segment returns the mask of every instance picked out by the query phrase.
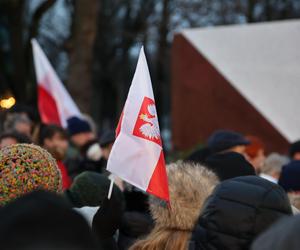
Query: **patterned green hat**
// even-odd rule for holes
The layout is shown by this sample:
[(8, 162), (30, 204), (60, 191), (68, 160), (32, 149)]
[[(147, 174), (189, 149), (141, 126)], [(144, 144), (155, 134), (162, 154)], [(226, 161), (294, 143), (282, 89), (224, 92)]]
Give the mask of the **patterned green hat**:
[(0, 206), (3, 206), (12, 200), (32, 191), (39, 189), (55, 192), (62, 192), (62, 184), (60, 171), (53, 157), (45, 150), (37, 145), (29, 144), (16, 144), (11, 146), (5, 147), (0, 150)]

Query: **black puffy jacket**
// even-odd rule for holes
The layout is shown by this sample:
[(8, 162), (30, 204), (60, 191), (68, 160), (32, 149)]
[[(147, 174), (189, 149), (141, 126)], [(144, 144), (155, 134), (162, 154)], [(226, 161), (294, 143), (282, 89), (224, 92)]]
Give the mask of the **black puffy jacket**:
[(227, 180), (221, 183), (217, 186), (212, 194), (207, 200), (204, 205), (195, 230), (193, 232), (191, 248), (196, 249), (240, 250), (249, 249), (254, 238), (264, 231), (273, 223), (283, 216), (292, 214), (291, 207), (287, 196), (281, 187), (268, 181), (256, 176), (244, 176)]

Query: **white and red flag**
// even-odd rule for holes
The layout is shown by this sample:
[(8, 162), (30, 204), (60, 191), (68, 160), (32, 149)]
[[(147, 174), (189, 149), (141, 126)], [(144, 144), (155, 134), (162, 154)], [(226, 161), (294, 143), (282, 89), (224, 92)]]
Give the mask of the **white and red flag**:
[(51, 65), (46, 56), (35, 39), (30, 40), (32, 44), (34, 63), (35, 68), (38, 90), (38, 106), (41, 119), (43, 123), (48, 124), (56, 124), (65, 127), (67, 126), (67, 120), (72, 117), (81, 117), (81, 113), (55, 72)]
[(108, 160), (107, 169), (112, 173), (129, 183), (143, 190), (164, 200), (169, 201), (169, 194), (167, 177), (164, 157), (157, 115), (154, 98), (150, 76), (143, 48), (142, 47), (139, 57), (135, 73), (128, 95), (116, 132), (117, 137)]

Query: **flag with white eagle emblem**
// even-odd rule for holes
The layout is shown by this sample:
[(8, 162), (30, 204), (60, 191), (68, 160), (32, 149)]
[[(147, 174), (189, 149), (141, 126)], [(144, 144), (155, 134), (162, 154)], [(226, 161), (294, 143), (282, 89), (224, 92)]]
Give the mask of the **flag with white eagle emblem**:
[(116, 132), (117, 136), (108, 160), (107, 169), (112, 173), (118, 176), (127, 182), (143, 190), (164, 200), (169, 201), (169, 194), (165, 163), (157, 115), (151, 81), (149, 72), (143, 48), (142, 47), (139, 57), (135, 73), (121, 117)]

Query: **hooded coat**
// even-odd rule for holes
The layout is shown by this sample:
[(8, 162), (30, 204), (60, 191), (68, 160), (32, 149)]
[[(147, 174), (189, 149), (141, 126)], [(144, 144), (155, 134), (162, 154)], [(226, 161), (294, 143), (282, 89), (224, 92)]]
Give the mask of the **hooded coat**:
[(167, 170), (169, 186), (170, 200), (170, 209), (165, 202), (154, 197), (150, 198), (150, 209), (152, 217), (155, 222), (154, 228), (145, 240), (142, 240), (136, 243), (131, 249), (144, 249), (171, 249), (172, 247), (177, 250), (183, 249), (187, 248), (189, 238), (194, 227), (200, 212), (200, 209), (206, 199), (210, 194), (218, 182), (218, 179), (214, 173), (203, 166), (189, 163), (178, 162), (168, 166)]
[(219, 184), (215, 189), (212, 194), (207, 200), (204, 205), (192, 238), (194, 243), (193, 249), (200, 249), (213, 250), (218, 249), (227, 250), (242, 250), (249, 249), (254, 238), (267, 229), (271, 225), (279, 219), (287, 215), (292, 215), (291, 206), (289, 200), (283, 189), (279, 185), (275, 184), (256, 176), (244, 176), (227, 180)]

